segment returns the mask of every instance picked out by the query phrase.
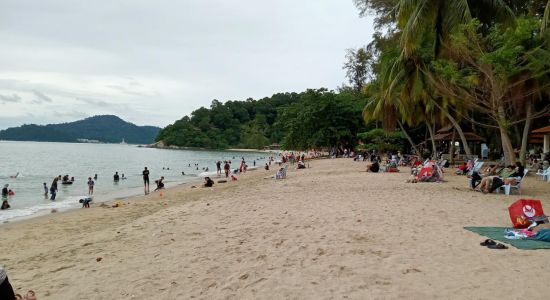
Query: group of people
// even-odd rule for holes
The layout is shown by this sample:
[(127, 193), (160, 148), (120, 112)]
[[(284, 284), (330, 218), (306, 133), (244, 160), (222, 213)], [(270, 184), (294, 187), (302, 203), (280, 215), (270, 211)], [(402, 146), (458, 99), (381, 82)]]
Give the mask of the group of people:
[(525, 168), (519, 161), (514, 165), (509, 165), (505, 167), (499, 167), (498, 164), (489, 166), (480, 171), (473, 171), (470, 176), (470, 188), (473, 190), (485, 193), (491, 193), (493, 192), (502, 186), (510, 184), (514, 185), (521, 181), (525, 173)]
[(8, 203), (8, 198), (15, 195), (15, 192), (7, 187), (9, 187), (9, 184), (5, 184), (3, 188), (2, 189), (2, 204), (0, 208), (2, 210), (4, 210), (10, 208), (9, 201)]

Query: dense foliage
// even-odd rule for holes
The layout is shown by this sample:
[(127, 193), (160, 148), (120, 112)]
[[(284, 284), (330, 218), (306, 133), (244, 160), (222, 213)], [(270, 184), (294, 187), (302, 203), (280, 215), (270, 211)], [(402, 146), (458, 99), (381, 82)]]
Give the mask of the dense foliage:
[(77, 142), (77, 139), (97, 140), (101, 142), (112, 143), (119, 143), (124, 139), (127, 143), (136, 144), (148, 144), (152, 143), (160, 128), (151, 126), (138, 126), (123, 120), (116, 116), (110, 115), (100, 115), (69, 123), (42, 125), (25, 125), (0, 131), (0, 140), (27, 141), (56, 142)]
[(500, 150), (509, 164), (517, 160), (514, 149), (520, 149), (520, 159), (524, 159), (528, 143), (529, 132), (532, 124), (547, 125), (548, 118), (540, 118), (548, 115), (550, 39), (547, 27), (550, 16), (550, 0), (502, 0), (353, 0), (362, 14), (375, 13), (376, 32), (371, 43), (363, 48), (369, 52), (363, 57), (369, 57), (372, 73), (362, 92), (369, 99), (363, 113), (366, 122), (381, 121), (384, 128), (391, 131), (398, 125), (413, 146), (424, 141), (411, 138), (404, 129), (424, 128), (431, 145), (433, 155), (436, 151), (435, 133), (437, 128), (452, 125), (466, 154), (472, 154), (462, 129), (464, 125), (488, 138), (491, 148)]
[(183, 147), (196, 147), (216, 149), (232, 147), (259, 149), (272, 143), (280, 143), (285, 149), (302, 149), (326, 147), (343, 147), (356, 144), (357, 140), (356, 134), (363, 128), (363, 121), (361, 117), (361, 111), (365, 102), (352, 94), (344, 92), (338, 93), (324, 89), (320, 89), (297, 93), (282, 93), (258, 100), (249, 99), (245, 101), (228, 101), (224, 103), (214, 100), (209, 108), (202, 107), (192, 112), (190, 117), (186, 116), (163, 129), (157, 137), (157, 141), (161, 141), (166, 145), (173, 145)]
[(396, 152), (400, 150), (402, 151), (404, 147), (404, 143), (406, 139), (404, 134), (400, 131), (389, 131), (389, 132), (379, 128), (376, 128), (369, 131), (357, 134), (361, 141), (364, 143), (357, 148), (361, 149), (370, 150), (368, 151), (374, 150), (382, 152)]

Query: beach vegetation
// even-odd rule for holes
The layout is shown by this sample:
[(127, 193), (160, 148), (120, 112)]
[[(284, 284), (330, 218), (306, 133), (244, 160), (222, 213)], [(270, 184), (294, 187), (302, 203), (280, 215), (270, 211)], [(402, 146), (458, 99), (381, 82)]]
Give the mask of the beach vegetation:
[(534, 0), (527, 1), (457, 0), (353, 0), (362, 15), (374, 14), (376, 32), (371, 43), (365, 47), (372, 53), (369, 80), (361, 91), (368, 100), (363, 111), (365, 122), (379, 122), (385, 130), (393, 131), (398, 126), (413, 148), (423, 140), (415, 140), (406, 132), (420, 128), (425, 129), (427, 140), (431, 143), (432, 155), (436, 153), (434, 134), (436, 129), (450, 124), (456, 132), (467, 155), (472, 154), (464, 134), (462, 125), (466, 124), (472, 131), (482, 133), (496, 148), (501, 149), (507, 163), (514, 163), (516, 159), (515, 149), (520, 149), (522, 159), (527, 149), (529, 130), (533, 123), (548, 115), (549, 69), (549, 35), (547, 28), (550, 11), (550, 1)]

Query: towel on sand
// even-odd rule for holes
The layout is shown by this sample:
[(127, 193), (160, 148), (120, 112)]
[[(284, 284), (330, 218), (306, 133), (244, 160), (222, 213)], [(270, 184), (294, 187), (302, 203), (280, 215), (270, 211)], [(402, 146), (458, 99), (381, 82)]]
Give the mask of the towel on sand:
[(506, 227), (463, 227), (465, 229), (478, 234), (500, 242), (509, 244), (519, 249), (525, 250), (546, 249), (550, 249), (550, 242), (536, 240), (532, 238), (528, 239), (510, 240), (505, 238), (504, 234)]

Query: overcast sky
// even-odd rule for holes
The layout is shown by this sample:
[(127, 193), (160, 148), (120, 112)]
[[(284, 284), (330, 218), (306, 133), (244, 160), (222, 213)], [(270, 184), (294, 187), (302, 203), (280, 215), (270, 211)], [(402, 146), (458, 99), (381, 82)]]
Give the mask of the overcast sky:
[(165, 126), (203, 106), (209, 106), (212, 100), (244, 100), (250, 97), (257, 99), (279, 92), (299, 92), (309, 88), (325, 87), (333, 89), (345, 82), (343, 67), (345, 49), (362, 46), (370, 41), (372, 33), (372, 21), (367, 18), (360, 18), (352, 0), (285, 0), (273, 1), (251, 0), (114, 0), (79, 1), (42, 0), (1, 0), (0, 6), (0, 129), (28, 123), (46, 124), (70, 121), (98, 114), (114, 114), (139, 125)]

